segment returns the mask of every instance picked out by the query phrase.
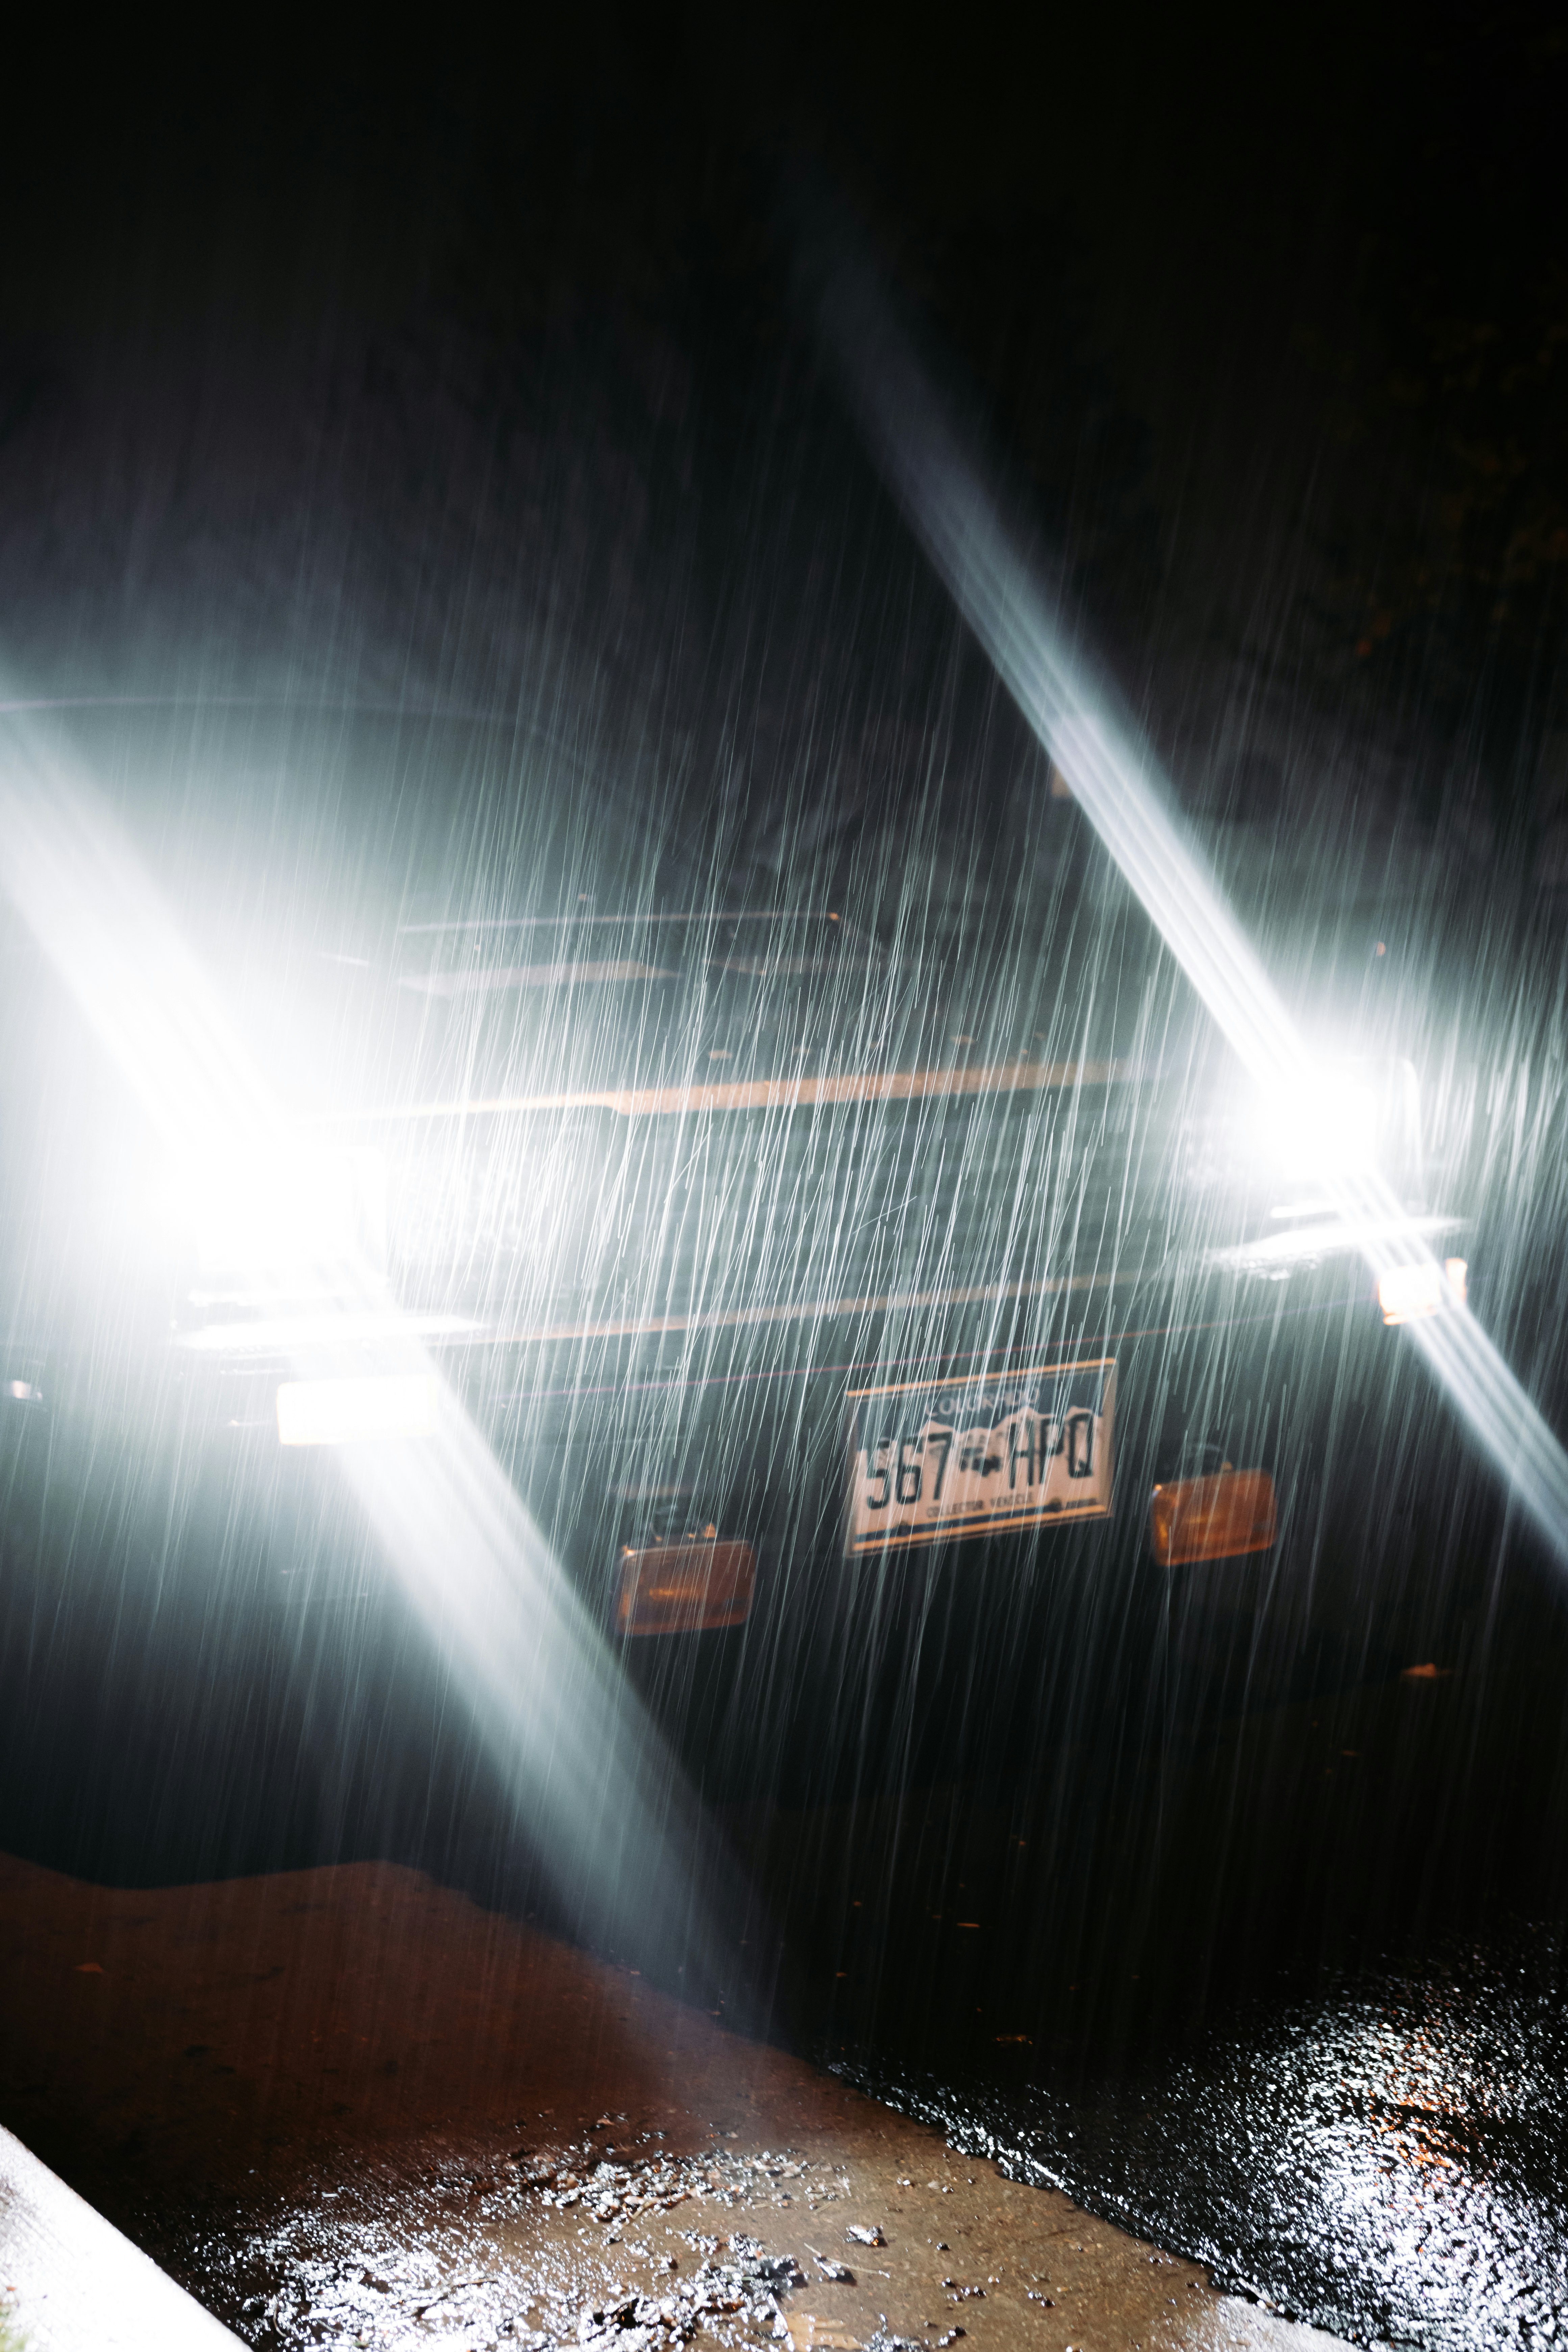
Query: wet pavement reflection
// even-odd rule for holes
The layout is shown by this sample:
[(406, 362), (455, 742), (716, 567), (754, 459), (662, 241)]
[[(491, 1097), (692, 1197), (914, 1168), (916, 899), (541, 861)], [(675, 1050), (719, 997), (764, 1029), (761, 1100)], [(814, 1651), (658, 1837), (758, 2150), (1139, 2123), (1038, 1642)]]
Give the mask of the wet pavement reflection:
[(1090, 2217), (1060, 2191), (1019, 2184), (796, 2057), (742, 2035), (643, 1979), (396, 1866), (366, 1863), (173, 1889), (104, 1889), (0, 1856), (0, 1916), (17, 1925), (0, 1943), (0, 2101), (53, 2164), (250, 2344), (384, 2352), (439, 2341), (468, 2351), (595, 2344), (627, 2352), (773, 2344), (837, 2352), (912, 2346), (1021, 2352), (1313, 2352), (1312, 2336), (1215, 2289), (1195, 2265)]
[[(614, 2344), (622, 2352), (687, 2342), (700, 2328), (709, 2343), (735, 2348), (783, 2336), (780, 2297), (807, 2283), (794, 2257), (771, 2252), (754, 2236), (692, 2225), (694, 2197), (707, 2206), (726, 2173), (750, 2172), (749, 2163), (721, 2149), (699, 2163), (661, 2149), (665, 2133), (630, 2128), (625, 2117), (603, 2121), (624, 2143), (582, 2141), (555, 2160), (521, 2155), (475, 2167), (451, 2164), (398, 2182), (395, 2195), (374, 2169), (352, 2161), (313, 2193), (283, 2200), (271, 2217), (247, 2216), (243, 2228), (204, 2247), (186, 2242), (176, 2249), (183, 2266), (205, 2274), (247, 2341), (262, 2349), (290, 2345), (392, 2348), (447, 2337), (461, 2343), (513, 2344), (532, 2352), (563, 2342)], [(775, 2169), (799, 2182), (813, 2168), (780, 2156)]]
[(1096, 2211), (1205, 2262), (1219, 2283), (1344, 2337), (1463, 2348), (1553, 2340), (1568, 2315), (1568, 2032), (1558, 1934), (1517, 1925), (1483, 1944), (1468, 1944), (1418, 1973), (1357, 1973), (1312, 2000), (1256, 2004), (1204, 2036), (1176, 2063), (1147, 2065), (1068, 2089), (978, 2076), (950, 2083), (865, 2059), (838, 2061), (847, 2077), (947, 2132), (953, 2147), (994, 2158), (1013, 2178), (1060, 2187)]
[(1354, 2340), (1418, 2344), (1448, 2352), (1552, 2340), (1568, 2320), (1568, 1985), (1563, 1954), (1566, 1645), (1552, 1596), (1516, 1596), (1467, 1659), (1185, 1724), (1139, 1753), (1058, 1755), (1027, 1776), (963, 1783), (744, 1828), (812, 1972), (794, 1993), (827, 2064), (1017, 2179), (1058, 2187), (1090, 2210), (1206, 2265), (1217, 2281), (1277, 2312)]
[[(1109, 1687), (1091, 1738), (1039, 1738), (1005, 1770), (872, 1785), (803, 1806), (758, 1798), (715, 1806), (737, 1863), (731, 1969), (773, 1989), (773, 2044), (732, 2032), (722, 1986), (658, 1981), (638, 1952), (586, 1954), (496, 1857), (509, 1850), (495, 1808), (466, 1786), (416, 1868), (370, 1859), (158, 1886), (106, 1886), (0, 1858), (0, 2116), (36, 2152), (258, 2346), (638, 2342), (944, 2341), (1089, 2352), (1295, 2342), (1293, 2321), (1353, 2339), (1468, 2352), (1554, 2341), (1568, 2315), (1568, 2007), (1563, 1997), (1568, 1642), (1552, 1591), (1501, 1604), (1438, 1662), (1242, 1706), (1140, 1713)], [(952, 1718), (932, 1707), (932, 1753), (947, 1752)]]

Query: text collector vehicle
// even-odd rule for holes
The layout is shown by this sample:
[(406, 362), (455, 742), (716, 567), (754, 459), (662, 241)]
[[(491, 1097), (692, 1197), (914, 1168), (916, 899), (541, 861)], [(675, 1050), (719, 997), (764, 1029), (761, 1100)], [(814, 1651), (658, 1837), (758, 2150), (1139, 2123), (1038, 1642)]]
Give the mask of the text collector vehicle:
[[(334, 909), (258, 953), (267, 1013), (288, 1040), (288, 1118), (265, 1150), (144, 1164), (119, 1191), (157, 1200), (160, 1245), (131, 1281), (124, 1251), (36, 1197), (37, 1163), (11, 1166), (10, 1565), (52, 1557), (116, 1465), (89, 1580), (116, 1581), (120, 1643), (141, 1614), (209, 1691), (216, 1643), (234, 1675), (283, 1647), (321, 1707), (325, 1658), (406, 1653), (360, 1559), (340, 1576), (321, 1532), (336, 1448), (419, 1448), (443, 1388), (458, 1397), (606, 1637), (710, 1786), (813, 1788), (1009, 1761), (1117, 1711), (1226, 1700), (1423, 1654), (1446, 1596), (1422, 1554), (1447, 1492), (1430, 1472), (1439, 1413), (1395, 1327), (1462, 1298), (1463, 1227), (1427, 1200), (1415, 1072), (1386, 1045), (1342, 1060), (1315, 1104), (1253, 1100), (1135, 909), (1079, 922), (1014, 899), (1005, 920), (933, 944), (834, 908), (649, 907), (560, 892), (553, 909), (454, 911), (450, 891), (387, 895), (355, 923)], [(1446, 1271), (1380, 1298), (1325, 1177), (1349, 1154), (1387, 1175)]]

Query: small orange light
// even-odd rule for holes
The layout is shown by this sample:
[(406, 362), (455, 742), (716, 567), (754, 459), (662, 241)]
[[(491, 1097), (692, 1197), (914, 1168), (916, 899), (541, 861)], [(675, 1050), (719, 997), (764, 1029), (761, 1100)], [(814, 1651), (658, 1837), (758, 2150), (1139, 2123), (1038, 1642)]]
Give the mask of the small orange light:
[(1226, 1559), (1271, 1549), (1277, 1534), (1277, 1501), (1271, 1475), (1260, 1470), (1237, 1471), (1227, 1466), (1216, 1474), (1155, 1486), (1150, 1515), (1151, 1543), (1155, 1560), (1163, 1566)]
[(618, 1633), (628, 1637), (721, 1629), (743, 1624), (750, 1613), (754, 1594), (755, 1559), (752, 1546), (738, 1541), (694, 1540), (624, 1552), (616, 1621)]

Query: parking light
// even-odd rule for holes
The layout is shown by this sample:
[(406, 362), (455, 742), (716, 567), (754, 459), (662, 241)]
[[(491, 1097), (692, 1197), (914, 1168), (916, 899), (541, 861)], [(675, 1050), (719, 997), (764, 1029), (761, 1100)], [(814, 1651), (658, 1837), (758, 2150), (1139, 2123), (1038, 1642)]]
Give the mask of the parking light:
[(1393, 1326), (1420, 1320), (1438, 1314), (1447, 1305), (1464, 1306), (1467, 1295), (1468, 1271), (1467, 1262), (1456, 1257), (1447, 1259), (1441, 1267), (1434, 1261), (1386, 1268), (1378, 1281), (1378, 1298), (1385, 1325)]
[(616, 1616), (616, 1631), (627, 1637), (731, 1629), (746, 1622), (754, 1595), (755, 1559), (752, 1545), (706, 1537), (676, 1544), (625, 1549)]
[(1154, 1486), (1150, 1517), (1151, 1545), (1154, 1559), (1162, 1567), (1236, 1558), (1269, 1549), (1277, 1539), (1278, 1510), (1273, 1478), (1264, 1470), (1235, 1470), (1227, 1462), (1218, 1473), (1163, 1483)]

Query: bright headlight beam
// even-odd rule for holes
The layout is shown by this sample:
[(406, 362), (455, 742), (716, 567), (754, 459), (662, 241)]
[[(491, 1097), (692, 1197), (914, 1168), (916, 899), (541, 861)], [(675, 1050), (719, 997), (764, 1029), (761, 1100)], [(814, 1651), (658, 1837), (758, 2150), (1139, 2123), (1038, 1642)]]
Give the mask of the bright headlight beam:
[[(1173, 814), (1172, 798), (1148, 750), (1111, 714), (1110, 698), (1071, 647), (1041, 587), (904, 337), (871, 269), (859, 259), (837, 260), (825, 273), (818, 295), (822, 327), (885, 478), (930, 559), (1033, 732), (1063, 776), (1129, 885), (1247, 1069), (1267, 1097), (1310, 1098), (1321, 1082), (1319, 1069), (1223, 891)], [(1568, 1455), (1485, 1333), (1457, 1306), (1407, 1325), (1410, 1339), (1558, 1561), (1568, 1567)], [(1322, 1170), (1323, 1189), (1347, 1225), (1356, 1230), (1373, 1276), (1436, 1264), (1389, 1185), (1373, 1171), (1342, 1164)]]
[[(723, 1980), (708, 1874), (727, 1870), (694, 1797), (610, 1658), (607, 1644), (479, 1432), (365, 1257), (347, 1255), (313, 1270), (312, 1291), (339, 1300), (339, 1309), (279, 1325), (275, 1338), (293, 1354), (299, 1393), (284, 1408), (296, 1435), (341, 1444), (336, 1458), (390, 1564), (454, 1675), (522, 1829), (586, 1937), (616, 1946), (634, 1942), (662, 1965), (688, 1964), (688, 1982)], [(95, 788), (37, 736), (21, 709), (0, 709), (0, 882), (141, 1105), (175, 1168), (268, 1171), (292, 1164), (289, 1122), (131, 843)], [(363, 1378), (371, 1341), (376, 1374), (395, 1384), (410, 1442), (387, 1444), (388, 1390), (373, 1395)], [(319, 1221), (310, 1190), (283, 1220), (292, 1244)], [(239, 1223), (243, 1236), (275, 1215), (277, 1193), (263, 1187)]]
[(276, 1407), (279, 1442), (286, 1446), (341, 1446), (359, 1443), (405, 1443), (434, 1434), (437, 1423), (439, 1385), (426, 1374), (382, 1374), (284, 1382), (278, 1391)]

